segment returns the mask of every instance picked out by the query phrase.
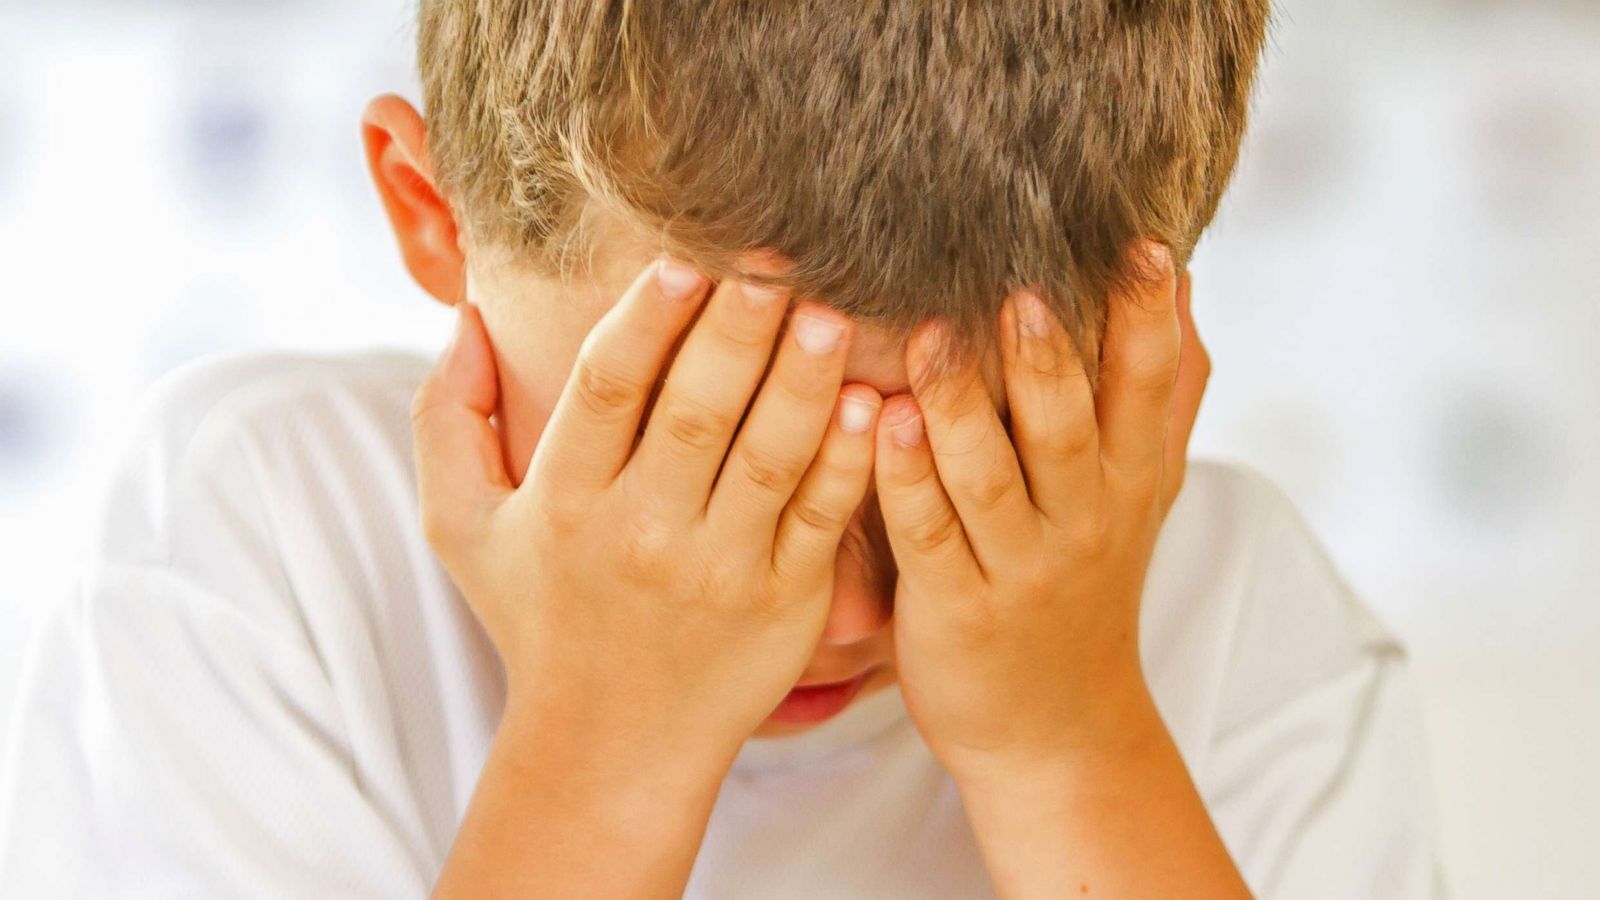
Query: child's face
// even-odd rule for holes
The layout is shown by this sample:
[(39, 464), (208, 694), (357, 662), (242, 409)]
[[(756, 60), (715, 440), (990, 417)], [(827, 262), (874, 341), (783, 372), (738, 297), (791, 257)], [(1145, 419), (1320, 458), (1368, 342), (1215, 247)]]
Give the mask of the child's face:
[[(468, 251), (467, 297), (479, 306), (494, 347), (501, 384), (501, 407), (498, 418), (505, 447), (508, 473), (520, 484), (542, 430), (561, 393), (587, 334), (655, 255), (652, 248), (631, 245), (617, 232), (597, 241), (595, 277), (568, 285), (520, 272), (513, 265)], [(804, 683), (844, 681), (871, 671), (856, 699), (895, 682), (893, 632), (890, 626), (897, 573), (873, 492), (870, 488), (839, 545), (832, 600), (825, 630), (800, 681)], [(868, 385), (884, 396), (909, 392), (902, 340), (891, 339), (883, 329), (857, 321), (851, 339), (844, 382)], [(765, 737), (792, 733), (807, 727), (768, 720), (756, 733)], [(991, 389), (1000, 400), (998, 376), (991, 377)]]
[[(423, 288), (447, 303), (465, 297), (478, 305), (493, 345), (501, 388), (498, 416), (508, 474), (519, 484), (588, 333), (657, 252), (633, 241), (619, 228), (598, 229), (590, 276), (568, 284), (526, 272), (526, 268), (458, 236), (448, 208), (435, 194), (418, 189), (419, 176), (431, 186), (431, 177), (422, 161), (422, 123), (406, 101), (386, 96), (369, 107), (365, 122), (369, 161), (408, 267)], [(800, 683), (845, 681), (868, 673), (856, 700), (895, 682), (892, 612), (897, 573), (871, 488), (839, 544), (831, 606), (825, 629)], [(902, 342), (890, 338), (884, 330), (857, 321), (851, 340), (844, 382), (868, 385), (884, 396), (909, 392)], [(809, 726), (767, 720), (755, 734), (774, 737), (799, 731)], [(1003, 402), (997, 372), (988, 379), (998, 404)]]

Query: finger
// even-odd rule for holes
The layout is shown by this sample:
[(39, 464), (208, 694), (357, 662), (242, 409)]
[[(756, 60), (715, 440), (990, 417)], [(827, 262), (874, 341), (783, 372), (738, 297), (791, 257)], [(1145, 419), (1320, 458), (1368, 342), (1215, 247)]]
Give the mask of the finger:
[(1161, 245), (1147, 241), (1135, 256), (1136, 276), (1131, 285), (1109, 298), (1101, 382), (1097, 404), (1102, 464), (1125, 484), (1148, 488), (1158, 486), (1179, 359), (1181, 337), (1176, 313), (1175, 286), (1169, 251)]
[(773, 354), (773, 345), (787, 309), (789, 292), (726, 279), (718, 286), (701, 317), (685, 339), (662, 386), (628, 472), (666, 508), (701, 514), (707, 507), (712, 485), (728, 452), (731, 439)]
[(498, 384), (492, 350), (476, 307), (464, 301), (457, 304), (457, 322), (453, 340), (422, 382), (412, 401), (411, 416), (422, 526), (431, 544), (442, 552), (475, 531), (488, 512), (514, 490), (505, 466), (500, 436), (490, 421), (498, 398)]
[(875, 480), (879, 505), (889, 543), (902, 577), (925, 585), (935, 581), (967, 583), (982, 577), (959, 516), (942, 486), (926, 436), (923, 416), (914, 399), (903, 395), (886, 398), (876, 431)]
[(1002, 307), (1001, 335), (1004, 377), (1010, 414), (1010, 434), (1022, 465), (1032, 501), (1047, 519), (1059, 520), (1084, 506), (1100, 488), (1099, 441), (1093, 392), (1077, 348), (1061, 323), (1036, 294), (1020, 291)]
[(1196, 331), (1191, 310), (1192, 279), (1186, 270), (1178, 282), (1177, 309), (1182, 335), (1180, 358), (1167, 437), (1163, 470), (1163, 510), (1169, 508), (1181, 489), (1186, 472), (1188, 447), (1211, 371), (1211, 360)]
[(685, 264), (663, 258), (646, 268), (588, 335), (549, 422), (541, 436), (530, 465), (531, 481), (573, 489), (599, 490), (612, 482), (629, 458), (644, 409), (673, 345), (700, 305), (708, 286), (703, 276)]
[(773, 534), (778, 520), (812, 462), (828, 430), (830, 417), (839, 401), (849, 335), (849, 321), (842, 313), (809, 303), (794, 312), (772, 366), (731, 449), (710, 498), (707, 517), (731, 534)]
[(950, 368), (935, 370), (935, 355), (945, 344), (942, 325), (934, 323), (919, 330), (912, 338), (906, 357), (911, 383), (926, 426), (926, 435), (940, 483), (959, 516), (978, 562), (987, 570), (1013, 559), (1029, 546), (1038, 526), (1038, 512), (1032, 504), (1017, 456), (998, 414), (976, 354), (963, 354), (960, 359), (944, 359)]
[(824, 576), (831, 584), (834, 560), (845, 529), (863, 500), (872, 475), (874, 451), (874, 427), (882, 402), (876, 391), (864, 385), (849, 385), (841, 393), (819, 450), (778, 521), (772, 556), (774, 573), (785, 583), (804, 583), (808, 578)]

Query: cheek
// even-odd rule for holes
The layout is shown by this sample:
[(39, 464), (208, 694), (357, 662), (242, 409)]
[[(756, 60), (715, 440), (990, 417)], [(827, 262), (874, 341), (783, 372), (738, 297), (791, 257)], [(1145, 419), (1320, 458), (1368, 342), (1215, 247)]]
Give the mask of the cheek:
[(521, 483), (536, 445), (564, 387), (587, 331), (559, 316), (540, 316), (538, 310), (552, 302), (544, 298), (524, 297), (515, 302), (489, 301), (480, 307), (493, 349), (500, 389), (496, 423), (502, 435), (508, 472), (516, 485)]

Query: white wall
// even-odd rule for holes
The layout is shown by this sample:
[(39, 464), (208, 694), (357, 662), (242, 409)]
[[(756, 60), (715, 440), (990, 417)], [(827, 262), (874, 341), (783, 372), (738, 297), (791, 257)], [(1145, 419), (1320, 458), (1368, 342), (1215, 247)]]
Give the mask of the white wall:
[[(1354, 585), (1411, 645), (1429, 719), (1449, 876), (1460, 897), (1600, 896), (1600, 695), (1600, 469), (1600, 267), (1600, 51), (1600, 11), (1579, 2), (1468, 3), (1280, 0), (1280, 22), (1236, 185), (1196, 262), (1195, 312), (1217, 366), (1195, 441), (1200, 452), (1244, 460), (1267, 472), (1297, 499)], [(95, 478), (135, 399), (152, 377), (201, 352), (268, 345), (334, 349), (377, 344), (437, 346), (449, 323), (403, 275), (363, 175), (355, 121), (367, 96), (391, 88), (414, 96), (408, 1), (249, 4), (60, 0), (0, 7), (0, 670), (0, 717), (9, 710), (18, 654), (33, 614), (64, 586)]]

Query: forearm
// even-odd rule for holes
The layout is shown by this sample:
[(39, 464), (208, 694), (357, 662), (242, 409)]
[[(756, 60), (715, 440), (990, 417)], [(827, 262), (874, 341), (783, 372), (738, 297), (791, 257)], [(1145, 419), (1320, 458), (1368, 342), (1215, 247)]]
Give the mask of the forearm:
[(635, 752), (574, 740), (556, 723), (537, 721), (537, 715), (507, 710), (471, 802), (434, 891), (435, 898), (622, 896), (674, 898), (682, 896), (730, 757), (710, 753), (689, 759), (642, 745)]
[(1095, 895), (1123, 898), (1168, 897), (1220, 898), (1249, 897), (1249, 892), (1225, 848), (1147, 691), (1140, 686), (1125, 703), (1117, 704), (1116, 721), (1053, 759), (1023, 763), (978, 762), (953, 771), (995, 890), (1003, 898), (1032, 898)]

